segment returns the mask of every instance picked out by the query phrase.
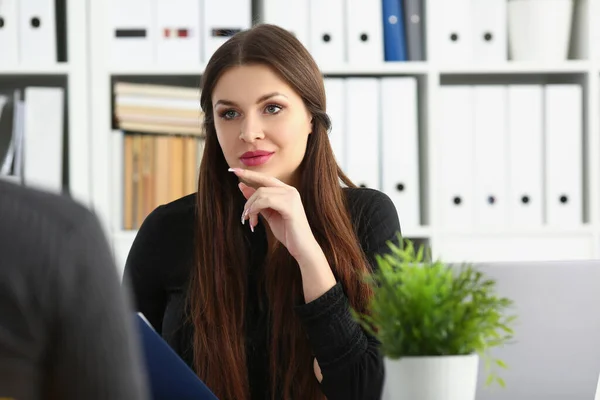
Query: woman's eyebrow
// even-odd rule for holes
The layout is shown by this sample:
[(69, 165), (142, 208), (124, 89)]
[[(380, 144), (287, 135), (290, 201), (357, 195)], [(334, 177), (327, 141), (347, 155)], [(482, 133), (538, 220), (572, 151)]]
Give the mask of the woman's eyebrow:
[[(273, 97), (280, 96), (286, 97), (287, 99), (287, 96), (279, 92), (273, 92), (264, 95), (259, 98), (256, 102), (256, 104), (260, 103)], [(215, 103), (215, 107), (219, 105), (232, 106), (236, 106), (238, 105), (234, 102), (230, 100), (224, 99), (220, 99)]]

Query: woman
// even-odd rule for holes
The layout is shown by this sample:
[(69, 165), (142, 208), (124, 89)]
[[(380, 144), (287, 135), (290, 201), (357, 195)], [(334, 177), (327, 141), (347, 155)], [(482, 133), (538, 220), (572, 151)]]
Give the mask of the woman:
[[(373, 255), (384, 251), (400, 229), (396, 210), (387, 196), (375, 190), (355, 188), (337, 166), (327, 135), (329, 127), (322, 74), (308, 52), (290, 32), (271, 25), (260, 25), (233, 37), (215, 52), (203, 73), (201, 101), (206, 139), (200, 170), (198, 192), (156, 209), (147, 217), (136, 238), (127, 261), (126, 275), (130, 278), (138, 308), (221, 400), (272, 399), (380, 399), (383, 382), (383, 365), (377, 341), (365, 333), (351, 315), (349, 308), (364, 311), (371, 293), (363, 277), (375, 264)], [(365, 141), (374, 133), (365, 132)]]

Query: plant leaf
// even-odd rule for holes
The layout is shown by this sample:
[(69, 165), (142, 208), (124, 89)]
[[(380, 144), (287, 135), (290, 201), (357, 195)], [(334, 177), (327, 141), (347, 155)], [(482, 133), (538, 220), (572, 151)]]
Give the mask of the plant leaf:
[(512, 301), (497, 294), (495, 281), (466, 262), (454, 268), (439, 260), (432, 260), (430, 249), (422, 245), (416, 248), (413, 242), (397, 233), (396, 240), (387, 241), (388, 250), (375, 256), (376, 267), (371, 274), (364, 277), (364, 282), (372, 288), (373, 295), (369, 300), (367, 310), (362, 313), (352, 311), (352, 315), (366, 331), (380, 340), (382, 353), (389, 358), (395, 359), (406, 356), (481, 354), (488, 374), (486, 382), (503, 382), (494, 373), (495, 368), (507, 369), (507, 365), (502, 360), (492, 359), (488, 352), (492, 348), (508, 344), (514, 335), (515, 315), (509, 315), (509, 310), (513, 305)]

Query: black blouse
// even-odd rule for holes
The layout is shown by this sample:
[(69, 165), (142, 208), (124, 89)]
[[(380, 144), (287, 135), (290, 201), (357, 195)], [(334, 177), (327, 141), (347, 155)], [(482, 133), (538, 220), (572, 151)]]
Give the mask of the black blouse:
[[(192, 194), (155, 209), (142, 224), (133, 244), (126, 263), (125, 276), (131, 286), (137, 310), (141, 312), (177, 353), (193, 368), (191, 347), (192, 329), (183, 319), (186, 287), (193, 259), (195, 222), (196, 195)], [(381, 398), (384, 375), (383, 359), (378, 348), (378, 342), (364, 331), (350, 314), (348, 301), (340, 283), (314, 301), (296, 306), (295, 311), (303, 323), (314, 353), (319, 363), (323, 377), (321, 388), (328, 400), (364, 400)], [(246, 322), (246, 349), (252, 400), (270, 398), (270, 386), (267, 330), (269, 326), (268, 311), (260, 307), (256, 285), (257, 277), (252, 273), (263, 259), (267, 249), (266, 231), (260, 222), (253, 233), (247, 233), (252, 249)], [(396, 242), (396, 235), (400, 230), (397, 212), (388, 196), (376, 190), (360, 188), (345, 188), (352, 220), (362, 247), (372, 267), (376, 269), (375, 254), (386, 252), (388, 239)]]

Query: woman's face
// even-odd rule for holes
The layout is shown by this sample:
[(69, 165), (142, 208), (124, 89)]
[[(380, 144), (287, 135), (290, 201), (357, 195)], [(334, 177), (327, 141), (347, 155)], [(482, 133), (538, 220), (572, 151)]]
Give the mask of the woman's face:
[(221, 76), (214, 89), (212, 96), (214, 122), (219, 143), (229, 166), (255, 170), (277, 178), (289, 184), (294, 181), (296, 172), (305, 154), (308, 136), (311, 132), (311, 116), (299, 95), (284, 81), (268, 67), (263, 65), (243, 65), (229, 69)]

